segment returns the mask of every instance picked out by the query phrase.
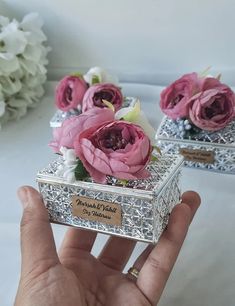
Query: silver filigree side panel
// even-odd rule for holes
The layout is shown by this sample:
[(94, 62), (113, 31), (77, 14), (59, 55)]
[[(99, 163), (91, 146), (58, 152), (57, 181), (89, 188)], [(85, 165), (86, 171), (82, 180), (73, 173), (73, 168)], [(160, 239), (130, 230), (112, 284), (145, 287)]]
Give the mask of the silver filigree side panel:
[(78, 110), (73, 110), (65, 112), (60, 110), (57, 110), (53, 116), (50, 121), (50, 127), (54, 128), (61, 127), (63, 121), (71, 117), (71, 116), (75, 116), (80, 114), (81, 112)]
[[(165, 173), (160, 173), (158, 179), (155, 185), (151, 182), (146, 182), (147, 188), (143, 188), (141, 184), (130, 187), (117, 187), (114, 185), (98, 185), (103, 187), (97, 188), (97, 184), (91, 182), (83, 184), (71, 184), (60, 182), (57, 180), (49, 179), (49, 172), (53, 175), (55, 166), (51, 166), (47, 168), (47, 176), (43, 179), (43, 170), (38, 177), (39, 188), (42, 195), (50, 217), (51, 222), (92, 230), (104, 233), (152, 243), (156, 243), (168, 222), (169, 215), (173, 207), (179, 202), (180, 196), (179, 182), (181, 159), (172, 157), (168, 157), (174, 165), (175, 160), (175, 166), (169, 174), (165, 168)], [(85, 197), (91, 199), (103, 201), (116, 204), (121, 206), (121, 226), (110, 225), (97, 221), (91, 221), (73, 215), (72, 210), (72, 197), (75, 195)], [(164, 162), (167, 162), (167, 157)], [(141, 180), (143, 182), (148, 180)]]
[(156, 137), (157, 143), (161, 149), (163, 153), (174, 154), (179, 154), (179, 149), (185, 148), (194, 150), (213, 151), (214, 153), (214, 164), (207, 163), (191, 161), (185, 161), (184, 166), (207, 170), (231, 174), (235, 174), (235, 121), (232, 121), (227, 127), (220, 131), (216, 132), (208, 132), (202, 131), (202, 132), (191, 137), (191, 139), (186, 139), (179, 136), (176, 130), (176, 126), (172, 120), (166, 117), (162, 121), (162, 122), (158, 129)]
[(181, 193), (179, 185), (179, 181), (181, 173), (179, 171), (172, 179), (170, 182), (162, 191), (157, 197), (157, 204), (156, 206), (154, 219), (155, 221), (155, 234), (154, 241), (152, 242), (156, 243), (159, 239), (162, 233), (166, 227), (167, 226), (170, 214), (175, 205), (179, 203), (181, 197)]

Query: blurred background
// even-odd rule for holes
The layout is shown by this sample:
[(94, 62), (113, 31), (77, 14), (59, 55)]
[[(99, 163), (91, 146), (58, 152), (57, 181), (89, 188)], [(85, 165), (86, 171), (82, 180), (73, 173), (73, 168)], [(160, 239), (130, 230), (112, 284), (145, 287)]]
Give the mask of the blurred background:
[(194, 1), (180, 0), (176, 1), (170, 0), (121, 0), (117, 1), (103, 0), (99, 1), (93, 0), (53, 0), (49, 1), (13, 0), (0, 1), (0, 12), (19, 18), (31, 11), (38, 12), (43, 18), (45, 23), (44, 30), (48, 37), (49, 43), (53, 50), (50, 54), (49, 79), (56, 79), (77, 67), (85, 69), (89, 67), (98, 65), (116, 71), (122, 80), (145, 82), (155, 84), (166, 84), (180, 74), (191, 71), (200, 71), (211, 65), (213, 71), (222, 72), (224, 81), (234, 83), (234, 75), (235, 65), (234, 20), (235, 0), (200, 0)]
[[(38, 170), (46, 165), (54, 157), (47, 145), (52, 136), (49, 121), (54, 112), (54, 89), (57, 81), (66, 74), (75, 71), (86, 72), (91, 66), (100, 66), (118, 75), (121, 82), (124, 94), (138, 96), (142, 99), (144, 107), (150, 120), (156, 128), (160, 122), (162, 115), (158, 106), (159, 95), (163, 87), (183, 74), (193, 71), (202, 71), (211, 66), (211, 74), (222, 73), (222, 81), (231, 86), (235, 86), (235, 21), (234, 16), (235, 0), (177, 0), (117, 0), (65, 0), (36, 1), (26, 0), (0, 0), (0, 14), (21, 20), (26, 13), (37, 12), (44, 20), (43, 30), (48, 38), (47, 44), (53, 49), (49, 54), (48, 80), (45, 86), (46, 93), (40, 104), (19, 121), (7, 123), (0, 132), (0, 302), (2, 306), (12, 306), (18, 282), (20, 267), (19, 238), (19, 225), (21, 214), (21, 209), (16, 196), (16, 189), (23, 184), (30, 184), (36, 186), (35, 177)], [(163, 295), (160, 306), (234, 306), (235, 252), (235, 240), (233, 236), (235, 229), (234, 215), (235, 211), (234, 191), (235, 181), (234, 176), (189, 169), (183, 169), (182, 190), (193, 189), (201, 194), (203, 203), (191, 227), (183, 248)], [(57, 245), (62, 239), (65, 227), (53, 226)], [(93, 251), (96, 255), (107, 237), (100, 235)], [(139, 243), (128, 266), (145, 246)]]

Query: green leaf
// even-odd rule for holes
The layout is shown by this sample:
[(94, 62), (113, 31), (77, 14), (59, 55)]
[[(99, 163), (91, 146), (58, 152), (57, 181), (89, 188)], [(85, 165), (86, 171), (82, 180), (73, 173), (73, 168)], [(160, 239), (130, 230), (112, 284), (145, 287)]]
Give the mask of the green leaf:
[(154, 155), (151, 155), (151, 161), (158, 161), (158, 157)]
[(156, 150), (158, 154), (159, 153), (161, 156), (162, 154), (161, 149), (157, 146), (153, 146), (153, 150)]
[(220, 81), (221, 77), (222, 77), (222, 74), (220, 72), (216, 77), (216, 79)]
[(89, 176), (88, 172), (87, 171), (83, 165), (81, 161), (82, 160), (78, 160), (77, 167), (76, 165), (75, 172), (75, 176), (76, 180), (82, 180)]
[(75, 72), (71, 74), (71, 76), (80, 77), (78, 78), (83, 78), (83, 75), (82, 74), (78, 72)]
[(130, 111), (125, 115), (123, 117), (124, 120), (130, 122), (136, 122), (140, 114), (141, 108), (139, 99), (135, 104), (131, 111)]
[(202, 77), (203, 78), (207, 76), (208, 75), (211, 68), (211, 66), (208, 66), (205, 70), (200, 73), (199, 72), (199, 77)]
[(126, 186), (128, 184), (128, 180), (122, 179), (117, 180), (124, 186)]
[(114, 112), (115, 112), (115, 109), (112, 103), (104, 99), (102, 99), (102, 102), (109, 108)]
[(98, 75), (93, 75), (92, 78), (92, 85), (99, 83), (100, 83), (100, 79), (99, 79)]

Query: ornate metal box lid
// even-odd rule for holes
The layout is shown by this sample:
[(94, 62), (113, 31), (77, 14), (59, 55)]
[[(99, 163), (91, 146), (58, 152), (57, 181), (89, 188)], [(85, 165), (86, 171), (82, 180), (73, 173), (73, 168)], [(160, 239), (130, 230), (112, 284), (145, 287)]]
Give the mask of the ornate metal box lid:
[(167, 140), (174, 141), (182, 143), (193, 143), (197, 142), (199, 143), (203, 143), (203, 145), (209, 145), (213, 144), (213, 146), (223, 146), (235, 147), (235, 119), (223, 129), (219, 131), (215, 132), (202, 131), (198, 133), (194, 134), (189, 138), (185, 138), (178, 133), (178, 127), (176, 123), (171, 119), (165, 116), (162, 121), (158, 129), (156, 136), (157, 140)]
[(57, 175), (56, 172), (58, 167), (62, 162), (62, 157), (59, 158), (51, 163), (45, 168), (38, 172), (37, 177), (37, 182), (45, 182), (55, 184), (71, 185), (83, 188), (89, 188), (94, 190), (107, 191), (115, 193), (119, 193), (142, 197), (152, 197), (160, 193), (162, 189), (166, 186), (172, 177), (177, 173), (181, 166), (183, 162), (183, 158), (178, 155), (170, 155), (167, 154), (159, 157), (158, 161), (151, 162), (148, 168), (151, 172), (151, 176), (149, 179), (141, 180), (136, 180), (128, 181), (125, 185), (123, 182), (112, 177), (107, 177), (107, 185), (95, 183), (89, 178), (82, 181), (77, 181), (74, 183), (70, 183), (63, 178)]

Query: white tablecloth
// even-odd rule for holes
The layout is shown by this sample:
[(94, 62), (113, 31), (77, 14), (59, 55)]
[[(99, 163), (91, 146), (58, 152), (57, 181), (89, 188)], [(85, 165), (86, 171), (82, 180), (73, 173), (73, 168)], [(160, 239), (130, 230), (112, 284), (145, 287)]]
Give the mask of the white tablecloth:
[[(235, 306), (235, 224), (234, 220), (235, 212), (235, 176), (214, 173), (191, 169), (184, 169), (182, 179), (182, 190), (195, 190), (199, 192), (202, 198), (202, 204), (192, 224), (184, 245), (160, 302), (159, 306)], [(19, 234), (19, 223), (21, 216), (21, 207), (16, 196), (16, 189), (23, 184), (29, 184), (36, 186), (35, 180), (36, 172), (54, 158), (47, 144), (51, 138), (51, 130), (49, 126), (49, 120), (54, 111), (53, 94), (54, 83), (47, 83), (47, 95), (38, 107), (30, 111), (25, 118), (17, 122), (12, 122), (3, 128), (0, 134), (0, 189), (1, 193), (0, 210), (0, 305), (5, 306), (12, 306), (18, 282), (20, 267)], [(157, 103), (162, 87), (136, 84), (122, 84), (125, 95), (140, 96), (151, 122), (157, 127), (162, 116)], [(58, 226), (53, 226), (57, 245), (61, 240), (66, 227)], [(93, 252), (97, 254), (108, 236), (100, 235), (95, 245)], [(130, 266), (135, 257), (143, 248), (143, 244), (138, 244), (128, 266)]]

